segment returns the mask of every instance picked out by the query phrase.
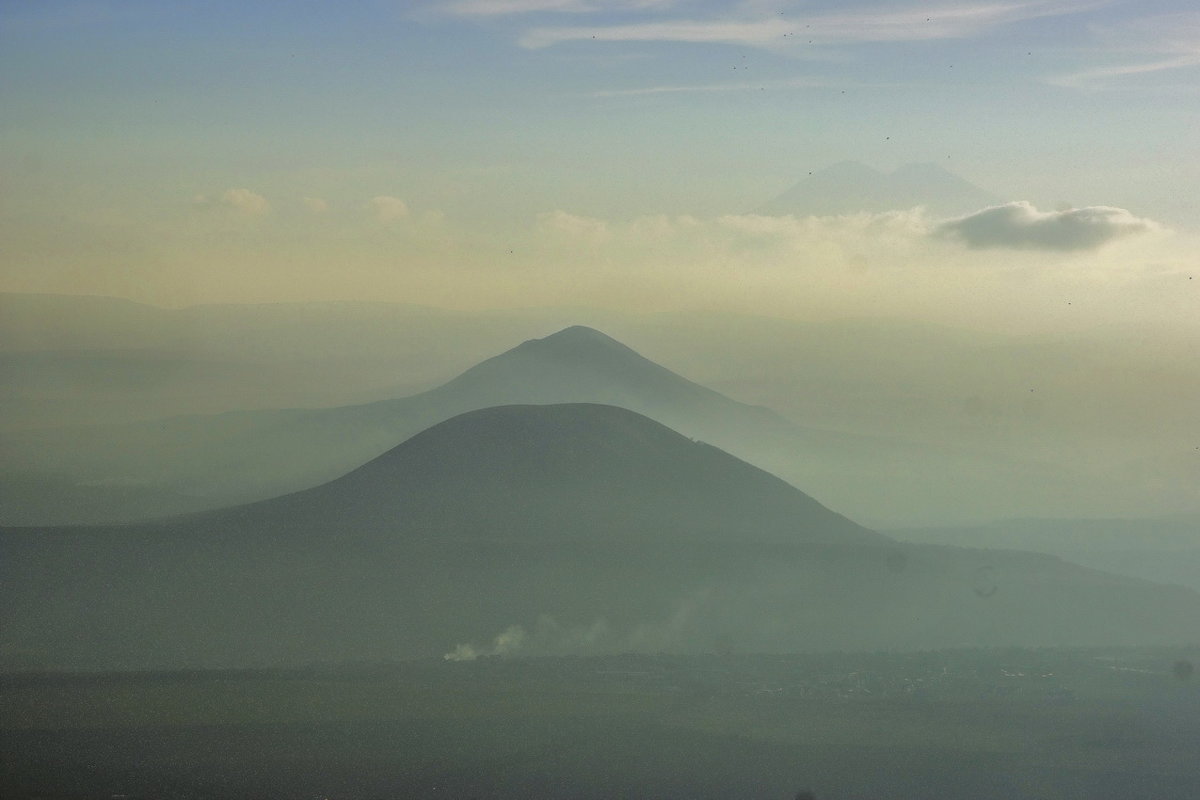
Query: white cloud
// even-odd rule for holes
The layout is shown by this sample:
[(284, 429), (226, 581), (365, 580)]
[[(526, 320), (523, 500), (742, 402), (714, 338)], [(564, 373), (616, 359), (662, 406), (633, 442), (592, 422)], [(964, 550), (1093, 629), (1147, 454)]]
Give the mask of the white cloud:
[(302, 201), (305, 207), (311, 212), (315, 214), (321, 214), (329, 211), (329, 204), (325, 199), (314, 197), (303, 197)]
[(442, 9), (452, 14), (469, 17), (493, 17), (541, 12), (592, 13), (609, 10), (618, 10), (668, 7), (675, 4), (675, 0), (456, 0), (443, 5)]
[(221, 195), (220, 202), (225, 205), (247, 215), (256, 216), (268, 213), (270, 206), (265, 197), (245, 188), (236, 188), (228, 190)]
[(1136, 217), (1125, 209), (1103, 206), (1096, 206), (1052, 212), (1040, 212), (1028, 202), (1014, 202), (985, 209), (963, 217), (944, 222), (935, 229), (937, 234), (961, 239), (971, 248), (999, 248), (1071, 251), (1095, 249), (1118, 238), (1161, 229), (1158, 224), (1150, 220)]
[(391, 196), (380, 195), (371, 199), (367, 205), (377, 219), (382, 222), (392, 222), (408, 217), (409, 211), (407, 204), (401, 199)]
[(581, 12), (589, 10), (588, 4), (579, 0), (461, 0), (445, 5), (444, 10), (453, 14), (470, 17), (475, 16), (483, 17), (551, 11), (568, 12)]
[(705, 19), (680, 19), (609, 25), (532, 28), (518, 39), (523, 47), (534, 49), (576, 40), (617, 41), (663, 41), (736, 44), (777, 47), (790, 43), (787, 38), (818, 44), (841, 44), (938, 40), (974, 37), (995, 27), (1033, 19), (1079, 13), (1104, 4), (1085, 0), (1034, 0), (1025, 2), (988, 2), (930, 5), (913, 4), (899, 9), (876, 7), (847, 12), (794, 16), (770, 14), (747, 15), (743, 13)]
[(723, 43), (762, 44), (773, 43), (782, 37), (783, 33), (792, 29), (791, 25), (781, 19), (768, 18), (763, 20), (749, 21), (720, 20), (712, 21), (670, 21), (611, 26), (543, 27), (533, 29), (520, 36), (519, 43), (523, 48), (536, 49), (575, 40), (618, 41), (676, 41), (702, 43)]
[(609, 239), (609, 223), (598, 219), (574, 215), (561, 210), (539, 214), (537, 219), (539, 230), (545, 233), (560, 234), (573, 239), (581, 239), (596, 245)]
[(796, 78), (785, 80), (775, 80), (746, 83), (726, 83), (691, 85), (669, 85), (623, 89), (598, 90), (589, 94), (597, 98), (612, 97), (628, 97), (686, 93), (710, 93), (752, 91), (767, 89), (809, 88), (829, 86), (830, 81), (816, 78)]
[(260, 216), (269, 212), (270, 204), (263, 196), (245, 188), (230, 188), (214, 199), (204, 194), (197, 196), (194, 201), (196, 205), (204, 207), (222, 207), (230, 209), (247, 216)]
[(915, 316), (952, 324), (1011, 326), (1014, 319), (1051, 325), (1153, 318), (1187, 319), (1195, 296), (1177, 290), (1200, 282), (1194, 239), (1184, 234), (1134, 236), (1160, 227), (1120, 209), (1092, 209), (1046, 214), (1032, 210), (1034, 220), (1050, 220), (983, 238), (978, 246), (964, 246), (943, 221), (919, 210), (817, 217), (745, 215), (702, 217), (687, 215), (647, 215), (624, 220), (583, 217), (559, 211), (540, 216), (522, 250), (528, 278), (513, 290), (511, 272), (476, 272), (478, 283), (512, 293), (513, 302), (552, 304), (567, 302), (652, 310), (698, 308), (731, 310), (762, 314), (832, 316)]
[(1146, 62), (1132, 63), (1092, 69), (1051, 77), (1048, 82), (1064, 87), (1093, 89), (1114, 88), (1111, 79), (1118, 79), (1127, 77), (1200, 66), (1200, 52), (1192, 54)]
[(874, 214), (865, 213), (826, 217), (769, 216), (750, 214), (702, 218), (689, 215), (650, 215), (619, 222), (575, 215), (559, 210), (538, 215), (536, 230), (546, 243), (577, 245), (582, 242), (605, 246), (607, 250), (620, 252), (653, 251), (661, 254), (666, 247), (685, 261), (702, 252), (723, 254), (730, 259), (752, 254), (756, 257), (771, 253), (784, 256), (834, 250), (856, 253), (868, 246), (879, 246), (899, 250), (926, 237), (932, 227), (922, 211), (914, 210)]
[(1074, 14), (1094, 8), (1105, 3), (1074, 0), (1043, 0), (1032, 2), (993, 2), (932, 5), (919, 4), (897, 10), (866, 9), (861, 12), (822, 15), (803, 20), (807, 37), (833, 43), (908, 41), (966, 38), (978, 35), (991, 28), (1033, 19)]

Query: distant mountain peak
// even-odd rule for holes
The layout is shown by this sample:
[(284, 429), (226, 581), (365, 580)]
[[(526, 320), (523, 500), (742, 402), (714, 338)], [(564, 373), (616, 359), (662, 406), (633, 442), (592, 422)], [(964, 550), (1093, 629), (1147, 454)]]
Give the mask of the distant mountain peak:
[(612, 338), (594, 328), (582, 325), (571, 325), (559, 331), (544, 338), (584, 337), (599, 338), (607, 340), (612, 340)]
[(614, 346), (627, 349), (625, 345), (600, 331), (593, 328), (581, 325), (573, 325), (540, 339), (530, 340), (526, 343), (557, 344), (578, 344)]
[(825, 176), (839, 176), (850, 175), (875, 178), (882, 177), (884, 173), (859, 161), (851, 160), (844, 160), (809, 174)]
[(939, 164), (932, 162), (911, 162), (902, 165), (894, 170), (891, 174), (895, 176), (908, 174), (915, 175), (954, 175)]
[(844, 161), (810, 173), (791, 188), (757, 209), (757, 213), (773, 215), (820, 216), (904, 210), (919, 206), (938, 216), (951, 216), (968, 213), (1001, 202), (1000, 198), (933, 162), (906, 163), (888, 174), (856, 161)]
[(583, 362), (602, 360), (606, 362), (627, 364), (648, 362), (633, 349), (600, 331), (583, 325), (574, 325), (541, 338), (527, 340), (517, 347), (497, 357), (502, 359), (509, 354), (531, 357), (547, 357)]

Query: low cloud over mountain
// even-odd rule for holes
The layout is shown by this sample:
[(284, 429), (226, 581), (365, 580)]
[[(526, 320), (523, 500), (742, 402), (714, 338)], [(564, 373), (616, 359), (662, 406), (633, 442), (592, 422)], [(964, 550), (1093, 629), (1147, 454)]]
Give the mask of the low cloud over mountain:
[(1095, 249), (1111, 241), (1125, 236), (1159, 230), (1160, 226), (1151, 220), (1137, 217), (1124, 209), (1105, 206), (1095, 206), (1051, 212), (1042, 212), (1028, 202), (1018, 201), (990, 207), (943, 223), (937, 227), (936, 234), (958, 238), (973, 248), (1007, 248), (1070, 251)]

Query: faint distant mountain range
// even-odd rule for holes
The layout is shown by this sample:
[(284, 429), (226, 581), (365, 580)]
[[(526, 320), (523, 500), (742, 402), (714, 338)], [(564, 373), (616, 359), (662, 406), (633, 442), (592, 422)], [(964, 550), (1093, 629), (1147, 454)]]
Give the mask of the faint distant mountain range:
[(862, 528), (768, 473), (623, 408), (592, 404), (493, 407), (463, 414), (427, 429), (336, 481), (250, 505), (132, 525), (103, 527), (0, 529), (0, 659), (74, 669), (288, 665), (439, 656), (466, 642), (488, 647), (498, 634), (520, 624), (525, 634), (509, 636), (505, 652), (515, 654), (650, 651), (709, 652), (723, 641), (753, 652), (995, 645), (1168, 643), (1193, 640), (1200, 629), (1200, 594), (1097, 573), (1036, 554), (904, 545)]
[(1174, 583), (1200, 592), (1200, 514), (1170, 517), (1138, 519), (1017, 519), (999, 521), (980, 526), (897, 529), (889, 532), (901, 541), (972, 547), (1015, 549), (1050, 554), (1093, 569), (1164, 583)]
[(823, 216), (903, 210), (922, 205), (932, 215), (945, 217), (961, 215), (1001, 203), (1002, 199), (933, 163), (913, 163), (904, 165), (890, 173), (882, 172), (855, 161), (845, 161), (812, 173), (772, 200), (755, 209), (755, 213), (777, 216)]

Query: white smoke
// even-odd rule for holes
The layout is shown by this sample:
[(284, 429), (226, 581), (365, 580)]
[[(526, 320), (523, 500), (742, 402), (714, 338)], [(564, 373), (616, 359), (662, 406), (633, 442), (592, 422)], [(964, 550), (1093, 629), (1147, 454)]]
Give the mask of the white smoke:
[(482, 656), (505, 656), (512, 655), (521, 650), (527, 638), (525, 630), (519, 625), (511, 625), (496, 636), (489, 647), (477, 648), (467, 642), (456, 645), (455, 649), (443, 656), (446, 661), (471, 661)]
[(620, 639), (614, 636), (605, 620), (599, 619), (589, 625), (575, 626), (563, 626), (550, 615), (541, 615), (531, 631), (518, 624), (511, 625), (495, 636), (487, 646), (477, 646), (470, 643), (460, 643), (442, 657), (448, 661), (469, 661), (488, 656), (533, 656), (579, 654), (591, 654), (609, 651)]
[(530, 631), (519, 624), (511, 625), (495, 636), (489, 644), (480, 646), (470, 643), (460, 643), (442, 657), (448, 661), (471, 661), (483, 657), (590, 655), (625, 652), (663, 652), (685, 648), (701, 623), (701, 608), (709, 596), (706, 591), (681, 599), (663, 620), (640, 623), (623, 632), (614, 631), (605, 619), (599, 618), (587, 625), (570, 626), (561, 624), (551, 615), (541, 615)]

